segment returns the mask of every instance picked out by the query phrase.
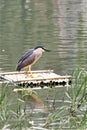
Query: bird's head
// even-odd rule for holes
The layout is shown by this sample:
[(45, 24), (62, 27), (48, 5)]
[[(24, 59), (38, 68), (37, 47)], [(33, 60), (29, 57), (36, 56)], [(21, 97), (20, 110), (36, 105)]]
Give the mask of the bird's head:
[(45, 51), (50, 52), (50, 50), (46, 49), (44, 46), (40, 45), (34, 48), (34, 50), (40, 49), (43, 53)]

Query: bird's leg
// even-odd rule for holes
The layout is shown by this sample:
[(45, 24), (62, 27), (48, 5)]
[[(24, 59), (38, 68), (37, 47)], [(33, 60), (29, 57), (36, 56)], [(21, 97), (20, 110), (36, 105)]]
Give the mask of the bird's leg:
[(26, 77), (30, 77), (33, 78), (33, 76), (31, 70), (31, 66), (26, 66), (25, 69), (26, 73)]
[(31, 70), (31, 66), (29, 66), (29, 73), (32, 78), (33, 76)]
[(34, 78), (34, 76), (31, 70), (31, 66), (29, 66), (29, 73), (31, 78)]
[(29, 73), (31, 70), (31, 66), (27, 66), (29, 67)]
[(25, 70), (26, 77), (28, 77), (29, 66), (27, 66), (26, 65)]

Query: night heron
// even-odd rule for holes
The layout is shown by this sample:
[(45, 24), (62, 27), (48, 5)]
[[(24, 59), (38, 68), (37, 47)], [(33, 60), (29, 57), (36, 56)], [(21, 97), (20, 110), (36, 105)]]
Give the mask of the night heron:
[(32, 75), (31, 70), (31, 66), (37, 62), (42, 55), (43, 52), (46, 51), (50, 51), (48, 50), (43, 46), (38, 46), (34, 48), (29, 51), (24, 55), (22, 57), (19, 61), (17, 65), (17, 66), (16, 70), (19, 71), (23, 68), (25, 68), (26, 72), (26, 74), (28, 74), (28, 70)]

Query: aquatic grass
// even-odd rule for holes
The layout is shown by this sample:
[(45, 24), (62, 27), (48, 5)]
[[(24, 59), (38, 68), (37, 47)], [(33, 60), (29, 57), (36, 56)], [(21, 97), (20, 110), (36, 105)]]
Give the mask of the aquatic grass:
[(9, 116), (9, 111), (8, 107), (9, 105), (7, 96), (8, 96), (7, 86), (4, 87), (3, 84), (0, 88), (0, 127), (4, 122), (5, 124)]
[[(0, 129), (5, 129), (3, 130), (7, 129), (12, 130), (10, 129), (14, 130), (12, 129), (16, 130), (14, 129), (18, 130), (16, 129), (21, 130), (22, 128), (26, 129), (24, 128), (29, 127), (31, 126), (29, 122), (30, 118), (30, 114), (28, 112), (28, 114), (25, 112), (25, 108), (24, 103), (20, 98), (19, 94), (15, 94), (13, 91), (13, 86), (9, 86), (9, 85), (4, 84), (0, 86)], [(11, 97), (15, 96), (14, 97), (14, 98)]]
[(16, 113), (15, 111), (10, 111), (10, 113), (12, 116), (11, 115), (11, 120), (8, 120), (8, 122), (10, 125), (10, 129), (14, 129), (13, 128), (21, 130), (23, 128), (29, 127), (32, 125), (29, 123), (30, 115), (28, 114), (24, 111), (20, 109), (19, 110), (18, 109)]
[(72, 81), (74, 78), (74, 82), (71, 86), (71, 89), (66, 92), (68, 96), (69, 98), (70, 96), (71, 102), (71, 107), (73, 108), (77, 107), (76, 108), (82, 107), (81, 106), (86, 104), (87, 98), (86, 99), (87, 93), (87, 76), (85, 71), (83, 70), (79, 70), (78, 68), (78, 70), (74, 72), (73, 78)]
[(57, 124), (56, 124), (59, 129), (61, 129), (61, 130), (66, 128), (67, 129), (77, 129), (82, 130), (87, 127), (87, 74), (85, 70), (79, 69), (77, 69), (73, 72), (72, 77), (72, 85), (66, 89), (65, 93), (68, 101), (69, 101), (69, 104), (67, 104), (63, 106), (59, 107), (61, 108), (56, 108), (55, 112), (50, 113), (48, 117), (45, 125), (43, 126), (50, 129), (50, 125), (51, 127), (53, 123), (57, 122)]
[[(68, 87), (64, 88), (64, 95), (61, 106), (57, 107), (56, 106), (56, 102), (57, 92), (55, 86), (54, 88), (46, 90), (45, 97), (49, 98), (49, 94), (50, 94), (51, 98), (53, 102), (52, 106), (48, 101), (48, 105), (51, 105), (51, 109), (48, 109), (47, 117), (45, 123), (39, 128), (46, 129), (51, 129), (51, 128), (59, 130), (69, 129), (69, 130), (73, 129), (80, 130), (85, 130), (87, 127), (87, 78), (86, 71), (81, 69), (78, 69), (74, 71), (72, 75), (72, 83), (70, 87)], [(18, 93), (13, 92), (13, 87), (6, 84), (2, 84), (4, 85), (0, 86), (0, 129), (2, 129), (17, 130), (26, 129), (26, 130), (31, 128), (36, 127), (35, 124), (30, 123), (30, 121), (33, 121), (33, 118), (31, 118), (31, 114), (33, 116), (31, 112), (31, 110), (26, 109), (26, 104), (25, 102), (30, 100), (31, 92), (32, 91), (26, 91), (26, 90), (22, 92), (19, 91)], [(37, 94), (36, 91), (32, 93), (38, 96), (38, 92)], [(64, 103), (65, 100), (69, 101), (67, 102), (69, 103)], [(38, 129), (39, 125), (39, 123), (37, 127)], [(10, 97), (14, 96), (13, 97), (13, 98)], [(51, 92), (52, 90), (52, 94)], [(25, 98), (26, 96), (26, 99)]]

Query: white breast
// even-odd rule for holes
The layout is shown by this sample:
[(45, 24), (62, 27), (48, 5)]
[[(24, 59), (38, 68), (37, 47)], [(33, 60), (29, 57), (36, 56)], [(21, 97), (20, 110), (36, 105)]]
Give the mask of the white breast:
[(42, 55), (43, 51), (41, 48), (37, 48), (39, 49), (34, 50), (35, 60), (33, 63), (33, 64), (37, 62)]

